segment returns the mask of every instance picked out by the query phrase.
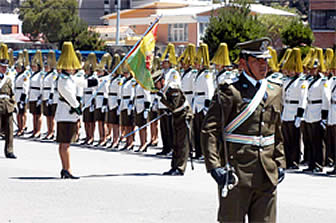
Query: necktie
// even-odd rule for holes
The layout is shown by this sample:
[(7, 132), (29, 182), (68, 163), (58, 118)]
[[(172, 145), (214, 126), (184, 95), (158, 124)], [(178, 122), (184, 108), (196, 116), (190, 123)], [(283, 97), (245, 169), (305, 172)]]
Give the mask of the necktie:
[(259, 83), (258, 81), (255, 87), (257, 91), (258, 89), (259, 91), (259, 89), (261, 85), (260, 81)]

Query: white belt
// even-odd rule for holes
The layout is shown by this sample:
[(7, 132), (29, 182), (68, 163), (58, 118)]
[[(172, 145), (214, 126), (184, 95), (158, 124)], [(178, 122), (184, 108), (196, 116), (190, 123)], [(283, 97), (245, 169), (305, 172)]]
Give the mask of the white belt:
[(0, 95), (0, 99), (4, 99), (4, 98), (8, 99), (11, 98), (7, 95)]
[(275, 139), (274, 134), (270, 136), (265, 137), (261, 136), (254, 136), (235, 134), (227, 133), (226, 136), (226, 141), (234, 143), (246, 144), (261, 147), (263, 147), (271, 145), (275, 143)]

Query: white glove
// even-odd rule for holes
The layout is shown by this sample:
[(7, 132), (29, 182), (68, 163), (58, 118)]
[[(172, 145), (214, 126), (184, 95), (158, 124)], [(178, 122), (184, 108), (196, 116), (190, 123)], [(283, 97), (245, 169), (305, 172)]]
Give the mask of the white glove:
[(117, 114), (119, 117), (120, 113), (120, 106), (118, 106), (117, 110)]
[(36, 106), (38, 107), (42, 104), (42, 100), (40, 99), (38, 99), (37, 102)]
[(107, 106), (102, 106), (101, 108), (101, 112), (104, 113), (108, 112), (108, 110)]
[(148, 110), (146, 108), (144, 111), (144, 119), (147, 119), (148, 117)]
[(131, 114), (133, 108), (133, 105), (131, 104), (129, 104), (127, 110), (128, 115), (132, 115)]
[(89, 112), (94, 112), (95, 108), (94, 104), (91, 104), (89, 108)]
[(22, 101), (21, 100), (18, 104), (20, 110), (22, 110), (24, 107), (24, 102)]
[(327, 120), (321, 120), (320, 124), (324, 130), (326, 129), (327, 125)]
[(47, 101), (47, 105), (52, 105), (53, 101), (52, 99), (48, 99)]
[(204, 115), (206, 115), (206, 113), (207, 113), (209, 108), (208, 107), (204, 107), (203, 110)]
[(296, 128), (300, 128), (301, 122), (301, 117), (296, 117), (295, 120), (295, 126)]

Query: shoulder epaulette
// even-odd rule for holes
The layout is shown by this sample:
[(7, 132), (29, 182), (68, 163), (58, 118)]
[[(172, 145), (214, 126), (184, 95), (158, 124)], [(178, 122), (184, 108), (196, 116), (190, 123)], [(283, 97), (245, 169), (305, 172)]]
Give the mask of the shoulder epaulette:
[(60, 78), (65, 79), (67, 79), (71, 77), (68, 75), (66, 75), (62, 73), (60, 76)]
[(225, 79), (220, 82), (220, 84), (225, 85), (223, 84), (231, 85), (239, 80), (239, 78), (235, 77), (230, 79)]

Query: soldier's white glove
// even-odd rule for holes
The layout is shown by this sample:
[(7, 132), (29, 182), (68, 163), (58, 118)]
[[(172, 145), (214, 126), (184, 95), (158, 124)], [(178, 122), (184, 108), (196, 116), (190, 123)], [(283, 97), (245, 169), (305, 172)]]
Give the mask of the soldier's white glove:
[(48, 99), (46, 103), (48, 104), (46, 105), (50, 105), (49, 106), (53, 104), (53, 100), (52, 99)]
[(95, 108), (94, 104), (91, 104), (89, 108), (89, 112), (94, 112)]
[(204, 107), (203, 110), (204, 115), (206, 115), (206, 114), (208, 111), (208, 107)]
[(25, 104), (24, 101), (19, 101), (18, 106), (21, 111), (23, 109)]
[(128, 105), (127, 111), (128, 115), (132, 115), (131, 114), (133, 108), (133, 104), (131, 100), (130, 103)]
[(301, 123), (301, 119), (303, 118), (299, 117), (296, 117), (295, 119), (295, 123), (294, 124), (296, 128), (300, 128)]
[(327, 120), (323, 119), (324, 120), (321, 120), (320, 124), (324, 130), (326, 129), (327, 125)]
[(41, 97), (39, 97), (37, 101), (37, 102), (36, 106), (39, 107), (42, 103)]
[(117, 110), (117, 114), (119, 117), (120, 113), (120, 106), (118, 106)]
[(149, 114), (148, 109), (145, 109), (144, 112), (144, 119), (147, 119), (148, 117), (148, 112)]
[(101, 112), (104, 113), (108, 112), (108, 107), (106, 106), (102, 106), (101, 108)]

